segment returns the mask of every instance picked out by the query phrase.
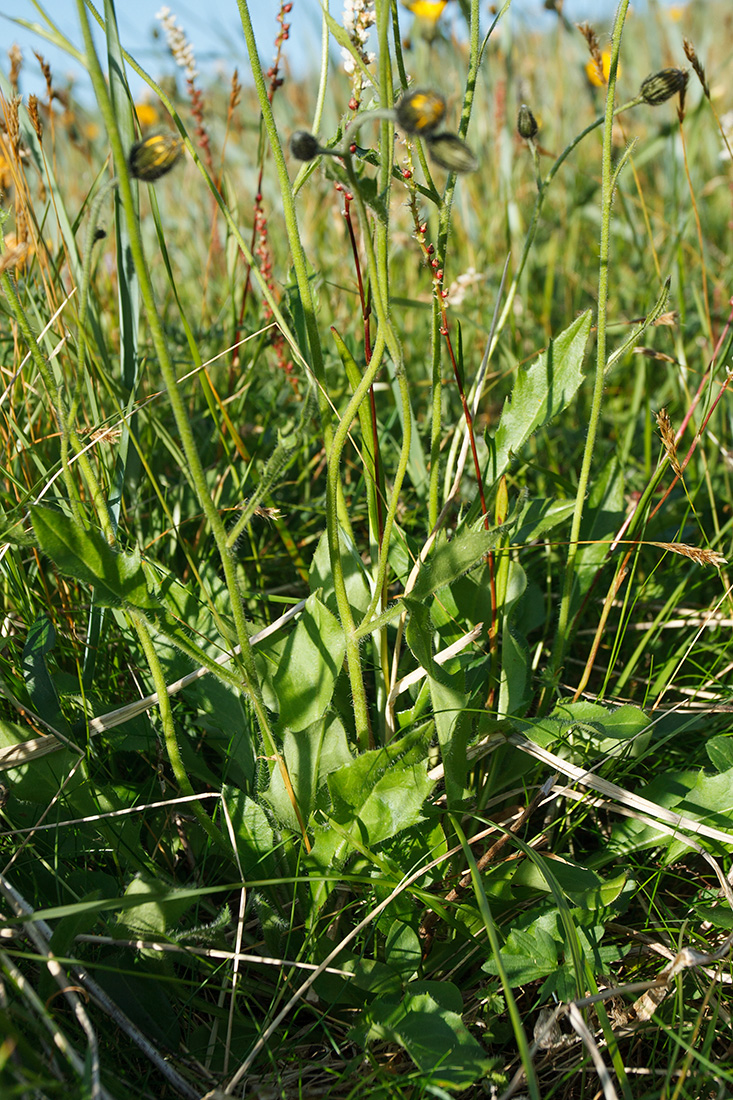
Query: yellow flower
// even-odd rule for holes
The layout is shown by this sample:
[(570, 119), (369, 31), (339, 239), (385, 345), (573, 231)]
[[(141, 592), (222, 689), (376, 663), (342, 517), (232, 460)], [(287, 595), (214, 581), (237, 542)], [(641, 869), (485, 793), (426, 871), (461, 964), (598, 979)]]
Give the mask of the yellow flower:
[(403, 5), (415, 16), (414, 26), (418, 34), (422, 34), (428, 41), (432, 41), (437, 35), (437, 25), (449, 0), (402, 0)]
[(435, 23), (440, 18), (447, 3), (447, 0), (404, 0), (405, 6), (417, 17), (425, 20), (431, 23)]
[[(610, 63), (611, 57), (610, 52), (603, 50), (601, 57), (601, 69), (593, 57), (589, 60), (585, 67), (586, 76), (590, 84), (595, 87), (603, 87), (607, 85), (610, 68)], [(617, 76), (621, 76), (621, 66), (619, 65), (617, 69)]]
[(146, 101), (143, 101), (135, 104), (135, 109), (140, 127), (146, 129), (156, 124), (159, 120), (158, 112), (152, 104)]
[(686, 5), (674, 5), (668, 8), (667, 13), (671, 21), (678, 22), (683, 18), (686, 10)]

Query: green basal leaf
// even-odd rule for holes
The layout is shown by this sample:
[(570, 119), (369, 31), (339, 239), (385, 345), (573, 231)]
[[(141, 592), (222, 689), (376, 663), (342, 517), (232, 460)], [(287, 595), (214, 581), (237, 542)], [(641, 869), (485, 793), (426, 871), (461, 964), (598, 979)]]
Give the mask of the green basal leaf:
[(322, 716), (331, 702), (335, 684), (343, 663), (345, 651), (345, 637), (339, 622), (315, 594), (310, 596), (293, 632), (288, 637), (273, 683), (279, 703), (281, 726), (296, 732), (307, 728)]
[(407, 981), (414, 977), (420, 965), (422, 957), (422, 944), (414, 927), (401, 920), (395, 920), (392, 924), (388, 933), (385, 944), (385, 960), (393, 968)]
[(463, 1090), (489, 1072), (494, 1064), (467, 1029), (458, 1011), (445, 1006), (445, 998), (452, 992), (451, 1003), (463, 1006), (460, 992), (450, 983), (412, 982), (400, 1002), (383, 998), (376, 1000), (363, 1012), (363, 1021), (352, 1033), (353, 1038), (364, 1045), (377, 1041), (395, 1042), (403, 1048), (430, 1084), (442, 1088)]
[(733, 767), (733, 738), (729, 735), (721, 735), (710, 738), (706, 743), (705, 748), (708, 756), (711, 762), (718, 772), (722, 773), (727, 771)]
[(59, 697), (56, 687), (47, 667), (45, 657), (55, 646), (56, 636), (52, 622), (46, 615), (40, 615), (29, 630), (23, 652), (23, 672), (26, 685), (32, 704), (41, 718), (60, 731), (68, 735), (70, 731), (68, 723), (62, 713)]
[(512, 456), (520, 451), (531, 435), (550, 421), (567, 407), (583, 381), (582, 365), (591, 323), (591, 311), (587, 310), (550, 344), (531, 366), (525, 369), (520, 367), (511, 395), (505, 402), (497, 430), (490, 442), (492, 453), (488, 480), (492, 484), (507, 471)]
[[(320, 718), (310, 726), (297, 732), (286, 730), (281, 750), (287, 766), (289, 779), (303, 820), (308, 823), (315, 806), (318, 793), (333, 771), (348, 764), (353, 759), (343, 724), (336, 715), (330, 714)], [(264, 796), (280, 823), (297, 833), (300, 829), (293, 807), (291, 795), (285, 784), (281, 770), (277, 768), (273, 771), (269, 786)]]
[[(342, 867), (356, 852), (371, 849), (416, 824), (422, 817), (423, 805), (433, 786), (427, 774), (427, 744), (421, 729), (383, 748), (366, 752), (331, 773), (327, 780), (332, 809), (325, 816), (325, 822), (315, 829), (315, 841), (307, 862), (316, 870), (322, 872)], [(316, 903), (321, 905), (330, 890), (328, 884), (319, 884), (315, 889)]]
[(93, 587), (98, 604), (109, 606), (125, 605), (145, 610), (156, 610), (159, 605), (149, 593), (138, 552), (122, 552), (112, 549), (99, 531), (83, 528), (69, 517), (56, 510), (37, 505), (30, 509), (32, 524), (42, 550), (54, 563), (61, 573)]
[(121, 912), (115, 926), (115, 933), (119, 938), (126, 937), (131, 934), (148, 938), (165, 935), (176, 927), (184, 913), (190, 908), (192, 903), (190, 897), (176, 897), (176, 890), (170, 887), (162, 880), (154, 880), (149, 875), (144, 878), (137, 876), (127, 887), (124, 897), (129, 902), (137, 902)]
[(426, 605), (410, 597), (404, 600), (409, 612), (406, 630), (406, 640), (421, 666), (427, 670), (432, 706), (444, 770), (446, 789), (449, 805), (462, 799), (466, 782), (467, 766), (466, 748), (471, 731), (470, 717), (467, 711), (468, 701), (463, 672), (450, 674), (434, 661), (432, 650), (432, 630), (429, 611)]
[(481, 522), (473, 528), (463, 528), (449, 541), (443, 538), (439, 539), (433, 551), (421, 569), (410, 596), (416, 601), (424, 601), (441, 588), (453, 582), (482, 560), (484, 555), (496, 547), (504, 532), (504, 528), (494, 528), (487, 531)]
[(622, 752), (636, 758), (644, 754), (650, 741), (652, 728), (649, 717), (639, 708), (628, 704), (615, 708), (585, 701), (574, 703), (562, 703), (546, 718), (529, 721), (514, 721), (515, 727), (536, 743), (545, 748), (560, 745), (573, 750), (573, 759), (581, 761), (603, 754), (617, 755)]
[(513, 547), (521, 547), (538, 539), (572, 517), (575, 506), (575, 500), (534, 498), (525, 503), (515, 521), (510, 540)]
[[(341, 563), (347, 595), (352, 612), (356, 617), (361, 618), (369, 605), (371, 597), (363, 563), (352, 543), (340, 528), (339, 541)], [(338, 611), (332, 576), (327, 535), (325, 531), (318, 542), (309, 571), (309, 583), (312, 593), (319, 592), (321, 600), (333, 615), (337, 615)]]
[(499, 700), (497, 712), (499, 718), (524, 714), (530, 699), (530, 684), (531, 656), (526, 638), (521, 628), (521, 622), (518, 612), (527, 587), (526, 574), (517, 561), (509, 560), (507, 564), (507, 583), (501, 610), (502, 623), (501, 634), (501, 660), (499, 686)]

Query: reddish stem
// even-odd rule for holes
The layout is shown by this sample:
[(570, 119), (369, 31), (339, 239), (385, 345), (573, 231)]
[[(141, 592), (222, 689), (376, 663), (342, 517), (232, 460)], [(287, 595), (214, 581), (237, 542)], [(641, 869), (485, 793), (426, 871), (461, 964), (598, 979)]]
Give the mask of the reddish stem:
[[(350, 192), (343, 189), (342, 185), (337, 184), (336, 189), (344, 193), (344, 208), (343, 215), (346, 223), (352, 250), (363, 319), (365, 361), (368, 368), (372, 354), (370, 327), (371, 307), (370, 296), (365, 290), (351, 211), (353, 196)], [(381, 480), (381, 459), (377, 427), (376, 406), (373, 385), (369, 390), (369, 396), (372, 427), (372, 449), (375, 483), (375, 493), (377, 512), (377, 529), (378, 541), (381, 546), (384, 528), (383, 503), (380, 490)]]

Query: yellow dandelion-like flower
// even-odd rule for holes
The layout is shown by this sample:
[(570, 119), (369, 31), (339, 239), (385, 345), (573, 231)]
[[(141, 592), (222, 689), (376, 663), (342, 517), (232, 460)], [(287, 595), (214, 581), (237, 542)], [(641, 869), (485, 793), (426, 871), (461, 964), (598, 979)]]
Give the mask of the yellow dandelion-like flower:
[(422, 36), (429, 42), (434, 40), (438, 32), (438, 24), (449, 0), (402, 0), (403, 5), (415, 16), (413, 28), (417, 34)]
[(149, 102), (143, 101), (135, 104), (135, 109), (140, 126), (144, 129), (149, 128), (159, 122), (159, 115), (157, 109)]
[(417, 17), (431, 23), (437, 22), (447, 4), (447, 0), (405, 0), (405, 6)]
[(677, 22), (681, 21), (686, 11), (686, 5), (672, 5), (667, 10), (667, 14), (672, 22)]
[[(585, 67), (586, 76), (590, 84), (595, 87), (606, 87), (610, 71), (610, 66), (611, 56), (609, 51), (603, 51), (601, 55), (601, 66), (599, 67), (598, 62), (592, 58), (588, 61)], [(617, 69), (617, 75), (621, 76), (621, 66), (619, 65)]]

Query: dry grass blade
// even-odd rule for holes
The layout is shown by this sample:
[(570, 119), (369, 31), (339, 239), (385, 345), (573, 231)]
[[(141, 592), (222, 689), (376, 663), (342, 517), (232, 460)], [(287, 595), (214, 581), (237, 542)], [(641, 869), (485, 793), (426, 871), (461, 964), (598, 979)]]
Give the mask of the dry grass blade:
[(579, 1035), (588, 1051), (599, 1078), (603, 1091), (604, 1100), (618, 1100), (618, 1095), (596, 1043), (582, 1016), (575, 1003), (570, 1003), (568, 1010), (568, 1019), (575, 1031)]
[(706, 836), (730, 846), (733, 846), (733, 833), (714, 828), (703, 821), (696, 821), (684, 815), (675, 813), (625, 789), (618, 785), (593, 774), (590, 770), (581, 768), (536, 744), (517, 732), (507, 735), (507, 741), (524, 752), (547, 764), (556, 771), (569, 777), (575, 782), (600, 793), (632, 809), (646, 814), (651, 818), (672, 826), (677, 830), (695, 835)]

